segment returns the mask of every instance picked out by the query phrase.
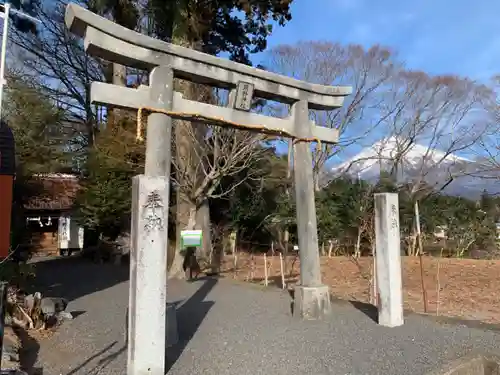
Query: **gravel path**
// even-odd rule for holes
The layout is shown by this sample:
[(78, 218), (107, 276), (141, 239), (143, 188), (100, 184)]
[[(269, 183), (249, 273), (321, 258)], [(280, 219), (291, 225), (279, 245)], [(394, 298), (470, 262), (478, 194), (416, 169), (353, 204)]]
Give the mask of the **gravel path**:
[[(190, 284), (175, 281), (169, 284), (169, 300), (174, 301), (185, 301), (178, 306), (181, 343), (167, 353), (169, 364), (169, 375), (193, 374), (216, 375), (340, 374), (382, 374), (386, 375), (423, 374), (446, 362), (472, 352), (500, 353), (500, 332), (454, 324), (447, 324), (425, 317), (414, 315), (407, 317), (405, 326), (391, 329), (380, 327), (362, 311), (349, 303), (334, 303), (332, 318), (321, 322), (306, 322), (293, 319), (290, 315), (290, 300), (288, 295), (278, 290), (267, 290), (226, 280), (207, 279)], [(45, 375), (100, 374), (125, 374), (126, 349), (124, 345), (125, 310), (128, 300), (127, 268), (108, 265), (95, 265), (76, 258), (38, 265), (43, 276), (36, 281), (55, 295), (61, 295), (71, 299), (68, 310), (84, 312), (72, 321), (65, 323), (54, 336), (41, 342), (37, 366), (43, 366)]]

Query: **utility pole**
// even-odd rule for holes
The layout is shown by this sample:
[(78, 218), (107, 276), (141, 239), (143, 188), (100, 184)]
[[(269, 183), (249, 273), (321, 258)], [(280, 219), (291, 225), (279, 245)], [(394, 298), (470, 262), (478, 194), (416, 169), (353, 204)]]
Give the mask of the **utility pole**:
[(7, 2), (4, 6), (4, 13), (1, 15), (4, 20), (3, 25), (2, 43), (0, 59), (0, 121), (2, 117), (3, 90), (5, 82), (5, 74), (6, 52), (8, 40), (8, 34), (10, 11), (11, 6)]
[(0, 5), (3, 9), (3, 13), (0, 13), (0, 17), (4, 20), (3, 25), (2, 44), (0, 58), (0, 121), (2, 118), (3, 97), (4, 85), (6, 84), (5, 79), (6, 55), (8, 40), (8, 33), (10, 24), (9, 20), (12, 20), (15, 27), (24, 32), (32, 31), (36, 30), (36, 23), (41, 22), (38, 19), (26, 13), (14, 8), (18, 8), (33, 13), (33, 6), (31, 2), (18, 1), (13, 4), (7, 2)]

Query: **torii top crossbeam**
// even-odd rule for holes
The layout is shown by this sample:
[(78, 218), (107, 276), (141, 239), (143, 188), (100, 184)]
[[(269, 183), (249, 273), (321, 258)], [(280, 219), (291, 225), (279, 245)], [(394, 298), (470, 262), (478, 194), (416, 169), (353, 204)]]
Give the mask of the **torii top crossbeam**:
[[(155, 39), (128, 29), (110, 21), (75, 4), (68, 4), (66, 11), (66, 25), (75, 34), (84, 38), (84, 45), (87, 53), (105, 60), (136, 68), (150, 70), (159, 66), (168, 66), (174, 71), (175, 77), (222, 88), (235, 89), (239, 83), (244, 82), (252, 85), (255, 96), (290, 104), (300, 101), (307, 101), (309, 109), (329, 110), (341, 107), (345, 96), (351, 93), (350, 87), (313, 84), (248, 66)], [(152, 103), (144, 102), (144, 89), (131, 89), (100, 83), (94, 83), (91, 92), (93, 102), (131, 108), (151, 107)], [(266, 132), (289, 132), (290, 124), (283, 120), (260, 115), (236, 111), (232, 109), (206, 105), (196, 102), (197, 107), (204, 106), (204, 113), (209, 112), (214, 116), (229, 118), (231, 122), (241, 122), (243, 127), (252, 122), (262, 124)], [(310, 136), (327, 143), (333, 143), (338, 140), (337, 130), (312, 126)], [(178, 95), (174, 95), (174, 108), (180, 110), (194, 104)]]

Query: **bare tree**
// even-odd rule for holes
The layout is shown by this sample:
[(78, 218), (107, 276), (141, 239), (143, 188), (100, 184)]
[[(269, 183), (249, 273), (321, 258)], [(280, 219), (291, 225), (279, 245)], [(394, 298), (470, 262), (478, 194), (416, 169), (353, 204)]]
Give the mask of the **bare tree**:
[(403, 174), (410, 177), (412, 181), (411, 193), (414, 194), (420, 190), (422, 184), (426, 185), (430, 184), (435, 188), (441, 190), (455, 178), (463, 174), (467, 158), (457, 155), (471, 150), (488, 130), (490, 125), (488, 120), (486, 103), (489, 99), (491, 92), (484, 87), (470, 80), (452, 76), (443, 76), (431, 77), (421, 72), (401, 72), (394, 80), (394, 85), (388, 98), (386, 112), (391, 114), (385, 117), (384, 124), (386, 133), (394, 144), (391, 157), (390, 174), (396, 178)]
[[(65, 122), (68, 126), (79, 127), (80, 136), (75, 137), (75, 141), (86, 146), (94, 143), (96, 127), (96, 108), (90, 103), (90, 82), (95, 81), (101, 81), (103, 76), (103, 65), (97, 60), (90, 57), (85, 53), (82, 42), (70, 34), (64, 23), (64, 13), (67, 1), (58, 0), (54, 2), (45, 2), (38, 10), (37, 18), (41, 21), (39, 34), (35, 35), (12, 30), (12, 39), (15, 47), (13, 53), (14, 61), (22, 61), (21, 70), (25, 76), (30, 77), (40, 83), (41, 87), (48, 97), (69, 115)], [(84, 125), (82, 130), (80, 124)]]
[[(404, 188), (415, 206), (415, 215), (411, 225), (413, 232), (408, 250), (409, 256), (418, 253), (415, 249), (419, 239), (419, 231), (418, 202), (433, 193), (444, 189), (456, 179), (467, 175), (467, 166), (470, 162), (467, 158), (458, 156), (475, 148), (489, 128), (487, 105), (491, 98), (491, 91), (484, 87), (470, 80), (453, 76), (441, 76), (431, 77), (424, 73), (412, 71), (401, 71), (391, 81), (391, 89), (387, 91), (382, 105), (380, 115), (383, 120), (378, 128), (383, 141), (378, 143), (379, 149), (369, 156), (373, 158), (371, 165), (378, 162), (380, 169), (388, 172), (392, 179), (400, 188)], [(360, 160), (353, 160), (347, 168), (359, 164)]]
[[(211, 125), (204, 123), (192, 123), (189, 127), (184, 126), (184, 121), (176, 121), (175, 127), (183, 126), (182, 132), (176, 132), (177, 140), (174, 145), (175, 148), (184, 147), (184, 142), (189, 142), (189, 148), (176, 153), (177, 157), (173, 163), (175, 173), (174, 182), (177, 194), (177, 201), (189, 208), (185, 229), (194, 229), (196, 225), (204, 229), (204, 240), (210, 243), (203, 247), (211, 252), (210, 220), (207, 212), (203, 212), (204, 209), (208, 210), (209, 199), (220, 198), (229, 194), (238, 186), (253, 176), (255, 164), (265, 155), (266, 149), (262, 146), (265, 136), (261, 134), (253, 133), (244, 130)], [(182, 277), (182, 257), (178, 248), (175, 253), (173, 263), (170, 270), (171, 277)], [(212, 100), (221, 105), (221, 97), (213, 97), (210, 90), (209, 94), (205, 92), (205, 98), (199, 97), (200, 101)], [(198, 88), (199, 93), (204, 92)]]
[[(491, 94), (488, 104), (491, 125), (480, 140), (479, 145), (476, 151), (475, 166), (468, 172), (471, 176), (483, 179), (483, 182), (490, 182), (494, 185), (500, 178), (500, 139), (498, 135), (500, 131), (500, 101), (498, 95), (498, 90), (500, 87), (500, 76), (492, 77)], [(493, 190), (496, 190), (493, 186)]]
[(363, 189), (362, 196), (359, 197), (359, 206), (358, 204), (359, 211), (356, 216), (358, 225), (357, 232), (356, 242), (354, 250), (354, 257), (357, 258), (361, 257), (361, 244), (363, 237), (367, 238), (372, 249), (372, 256), (374, 253), (374, 248), (375, 244), (373, 240), (374, 238), (374, 206), (373, 202), (374, 186), (367, 186), (367, 188)]
[(314, 166), (315, 189), (319, 190), (323, 170), (327, 161), (343, 148), (358, 142), (376, 129), (382, 120), (376, 116), (379, 109), (384, 92), (388, 89), (390, 78), (397, 72), (397, 67), (389, 50), (379, 46), (374, 46), (367, 50), (358, 45), (343, 46), (337, 43), (308, 41), (298, 43), (294, 45), (281, 45), (271, 50), (266, 65), (269, 69), (295, 78), (326, 85), (348, 85), (353, 87), (353, 93), (347, 98), (342, 108), (334, 111), (311, 111), (311, 118), (319, 125), (339, 129), (341, 138), (338, 145), (322, 145), (316, 148), (313, 160)]

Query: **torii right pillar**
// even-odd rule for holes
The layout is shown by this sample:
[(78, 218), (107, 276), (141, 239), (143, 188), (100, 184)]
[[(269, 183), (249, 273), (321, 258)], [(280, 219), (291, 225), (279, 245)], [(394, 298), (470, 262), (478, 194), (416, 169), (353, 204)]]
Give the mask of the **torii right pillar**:
[(310, 143), (299, 139), (311, 139), (312, 134), (309, 113), (308, 102), (303, 100), (292, 104), (292, 117), (298, 142), (294, 142), (294, 174), (297, 222), (300, 262), (300, 284), (295, 287), (293, 312), (295, 316), (308, 320), (320, 319), (330, 313), (331, 305), (329, 287), (321, 282), (321, 267), (319, 254), (314, 185), (312, 163), (312, 153)]

